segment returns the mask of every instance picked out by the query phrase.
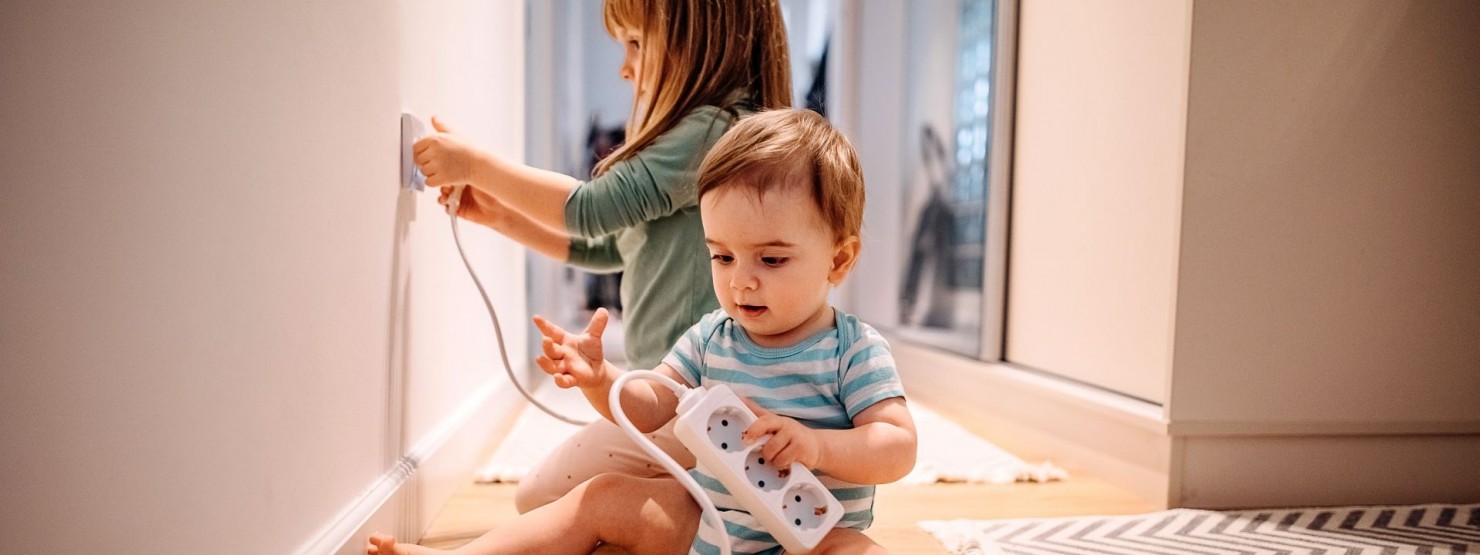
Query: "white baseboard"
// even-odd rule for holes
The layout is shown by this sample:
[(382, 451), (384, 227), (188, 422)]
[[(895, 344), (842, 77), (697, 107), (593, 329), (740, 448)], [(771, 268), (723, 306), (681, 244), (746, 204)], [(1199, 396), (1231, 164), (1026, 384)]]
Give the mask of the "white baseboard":
[(1029, 459), (1045, 458), (1072, 471), (1083, 471), (1121, 487), (1157, 506), (1166, 504), (1171, 441), (1159, 405), (1007, 365), (982, 362), (945, 353), (890, 337), (891, 346), (909, 396), (955, 418), (972, 431)]
[(1480, 435), (1427, 434), (1417, 435), (1242, 436), (1177, 437), (1175, 475), (1178, 479), (1170, 494), (1170, 502), (1179, 507), (1221, 509), (1445, 503), (1470, 503), (1480, 500), (1480, 486), (1475, 461), (1480, 461)]
[(1324, 422), (1320, 421), (1168, 421), (1161, 406), (1072, 381), (1005, 364), (988, 363), (941, 352), (891, 337), (891, 343), (908, 395), (955, 418), (968, 429), (1024, 457), (1047, 458), (1071, 470), (1080, 470), (1123, 488), (1161, 508), (1184, 507), (1215, 509), (1464, 502), (1480, 500), (1480, 480), (1475, 479), (1474, 461), (1480, 460), (1480, 422), (1458, 421), (1405, 422), (1383, 421)]
[(467, 396), (459, 406), (411, 446), (407, 453), (381, 475), (296, 552), (305, 555), (362, 553), (370, 534), (377, 531), (396, 534), (400, 538), (419, 536), (438, 509), (456, 492), (455, 480), (428, 478), (427, 474), (462, 477), (462, 485), (471, 480), (477, 464), (476, 456), (504, 417), (523, 406), (515, 386), (504, 380), (492, 380)]

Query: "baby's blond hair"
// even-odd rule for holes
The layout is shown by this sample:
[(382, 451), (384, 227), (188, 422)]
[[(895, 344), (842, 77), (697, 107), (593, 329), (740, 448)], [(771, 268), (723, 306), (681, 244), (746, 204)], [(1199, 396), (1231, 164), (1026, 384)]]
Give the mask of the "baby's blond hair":
[(730, 187), (740, 187), (760, 197), (773, 188), (784, 186), (808, 186), (819, 212), (830, 227), (836, 241), (860, 235), (865, 199), (865, 188), (861, 167), (854, 149), (846, 137), (821, 116), (809, 110), (771, 110), (744, 118), (718, 141), (701, 164), (698, 182), (698, 196)]

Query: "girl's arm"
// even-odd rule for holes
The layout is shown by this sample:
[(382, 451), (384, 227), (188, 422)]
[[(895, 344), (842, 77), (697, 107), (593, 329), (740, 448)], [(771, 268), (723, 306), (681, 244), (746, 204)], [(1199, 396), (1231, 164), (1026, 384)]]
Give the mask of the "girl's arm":
[(428, 186), (446, 186), (469, 185), (493, 197), (537, 223), (558, 230), (566, 230), (564, 212), (566, 200), (579, 181), (564, 174), (533, 168), (480, 149), (462, 136), (451, 131), (439, 118), (433, 117), (432, 122), (437, 132), (422, 138), (413, 145), (414, 159), (425, 175)]
[[(491, 195), (471, 187), (463, 188), (457, 216), (490, 228), (536, 251), (560, 262), (569, 262), (571, 250), (571, 237), (566, 233), (542, 224), (529, 217), (510, 208)], [(442, 205), (447, 206), (452, 187), (443, 185), (438, 201)]]
[(499, 226), (493, 227), (496, 231), (542, 254), (562, 263), (568, 261), (570, 250), (570, 235), (541, 224), (521, 213), (510, 211), (509, 216)]
[(565, 219), (565, 204), (572, 191), (580, 182), (574, 178), (560, 173), (535, 168), (490, 154), (478, 176), (471, 181), (472, 185), (504, 201), (515, 211), (544, 226), (557, 230), (567, 229)]
[(701, 160), (730, 123), (728, 112), (710, 105), (694, 110), (640, 153), (585, 184), (564, 174), (533, 168), (480, 149), (462, 136), (452, 132), (436, 117), (432, 122), (438, 132), (421, 139), (414, 145), (415, 161), (426, 176), (428, 185), (436, 186), (465, 184), (491, 195), (544, 226), (586, 238), (599, 237), (697, 205), (693, 187)]

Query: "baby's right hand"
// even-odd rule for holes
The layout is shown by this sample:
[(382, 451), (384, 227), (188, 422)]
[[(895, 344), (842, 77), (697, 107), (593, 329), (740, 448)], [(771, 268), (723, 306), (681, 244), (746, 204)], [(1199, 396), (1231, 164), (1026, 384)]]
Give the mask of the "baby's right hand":
[(544, 336), (542, 340), (542, 353), (537, 362), (540, 367), (554, 378), (556, 385), (562, 388), (579, 387), (585, 388), (605, 385), (611, 381), (607, 375), (601, 336), (610, 317), (603, 307), (597, 310), (583, 334), (573, 334), (538, 316), (534, 316), (534, 322)]

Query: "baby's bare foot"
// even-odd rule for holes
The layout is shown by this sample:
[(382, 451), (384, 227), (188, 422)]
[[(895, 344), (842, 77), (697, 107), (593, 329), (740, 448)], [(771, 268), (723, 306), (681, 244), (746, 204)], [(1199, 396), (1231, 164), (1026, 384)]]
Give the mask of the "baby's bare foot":
[(369, 539), (369, 544), (366, 551), (367, 555), (406, 555), (404, 551), (398, 548), (394, 537), (388, 535), (376, 533), (371, 535)]

